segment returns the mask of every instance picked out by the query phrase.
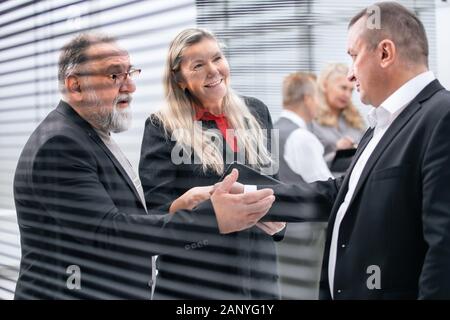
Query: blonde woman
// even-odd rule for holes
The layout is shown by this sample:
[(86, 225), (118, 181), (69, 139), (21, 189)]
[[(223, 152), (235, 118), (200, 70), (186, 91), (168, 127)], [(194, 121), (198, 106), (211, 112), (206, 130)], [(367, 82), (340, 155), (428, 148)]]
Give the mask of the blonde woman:
[(318, 79), (319, 88), (321, 95), (321, 105), (318, 112), (316, 120), (312, 125), (312, 132), (317, 136), (324, 146), (325, 150), (325, 159), (330, 166), (337, 150), (354, 148), (358, 143), (365, 131), (366, 127), (363, 119), (354, 105), (351, 100), (354, 84), (347, 79), (348, 68), (345, 64), (339, 63), (334, 63), (326, 66), (322, 71)]
[[(272, 129), (272, 121), (267, 107), (258, 99), (238, 96), (230, 87), (230, 72), (228, 63), (215, 36), (205, 29), (190, 28), (179, 33), (171, 43), (166, 63), (164, 81), (166, 104), (162, 109), (150, 116), (146, 123), (142, 146), (139, 170), (148, 208), (162, 207), (172, 212), (182, 208), (191, 209), (200, 202), (208, 198), (212, 187), (219, 180), (228, 161), (242, 159), (256, 169), (272, 161), (261, 129)], [(285, 227), (283, 222), (260, 222), (257, 226), (240, 232), (213, 238), (205, 229), (205, 241), (176, 254), (160, 256), (158, 260), (158, 278), (156, 284), (155, 299), (275, 299), (279, 297), (274, 236)]]

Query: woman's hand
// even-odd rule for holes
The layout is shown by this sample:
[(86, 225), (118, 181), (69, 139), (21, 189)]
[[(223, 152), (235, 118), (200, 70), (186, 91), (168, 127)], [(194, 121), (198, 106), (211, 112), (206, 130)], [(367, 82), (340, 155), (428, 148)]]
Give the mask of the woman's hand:
[[(244, 193), (244, 185), (238, 182), (234, 182), (230, 190), (229, 191), (230, 194), (239, 194)], [(216, 183), (212, 188), (210, 193), (212, 194), (220, 184), (221, 183)]]
[(174, 213), (179, 210), (188, 209), (186, 210), (191, 210), (197, 206), (202, 202), (209, 199), (213, 190), (213, 186), (205, 186), (201, 187), (194, 187), (190, 189), (178, 198), (172, 202), (171, 207), (170, 205), (169, 213)]
[(349, 137), (346, 137), (342, 138), (336, 142), (336, 148), (339, 150), (350, 149), (354, 147), (354, 143), (352, 139)]
[(256, 223), (257, 228), (258, 227), (269, 235), (272, 236), (277, 233), (284, 229), (286, 227), (286, 223), (284, 222), (263, 222), (259, 221), (261, 222)]

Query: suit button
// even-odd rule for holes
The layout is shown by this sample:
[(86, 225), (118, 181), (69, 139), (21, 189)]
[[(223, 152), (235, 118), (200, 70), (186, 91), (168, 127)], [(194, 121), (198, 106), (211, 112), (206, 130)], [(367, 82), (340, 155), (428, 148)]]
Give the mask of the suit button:
[(341, 245), (342, 248), (346, 248), (346, 245), (344, 244)]
[(154, 286), (153, 285), (153, 280), (149, 280), (148, 285), (150, 287)]
[(342, 290), (338, 289), (337, 292), (337, 293), (341, 294), (339, 293), (342, 293)]

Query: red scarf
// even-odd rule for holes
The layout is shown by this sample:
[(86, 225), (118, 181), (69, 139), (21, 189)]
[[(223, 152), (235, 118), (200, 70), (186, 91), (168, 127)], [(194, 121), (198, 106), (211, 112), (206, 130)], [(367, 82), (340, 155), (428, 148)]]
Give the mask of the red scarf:
[(200, 121), (198, 120), (205, 121), (215, 121), (217, 127), (220, 131), (233, 152), (237, 152), (237, 140), (234, 134), (227, 135), (227, 129), (234, 129), (230, 127), (226, 117), (224, 114), (214, 115), (209, 112), (205, 109), (201, 108), (196, 108), (195, 120)]

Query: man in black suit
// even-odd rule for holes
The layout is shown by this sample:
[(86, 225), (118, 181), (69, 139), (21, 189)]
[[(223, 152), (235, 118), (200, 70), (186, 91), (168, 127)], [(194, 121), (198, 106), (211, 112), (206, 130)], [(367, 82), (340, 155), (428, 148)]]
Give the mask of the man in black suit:
[[(362, 11), (352, 19), (349, 26), (348, 52), (354, 61), (348, 78), (355, 82), (363, 103), (374, 106), (369, 115), (371, 126), (362, 139), (354, 160), (344, 178), (311, 184), (273, 186), (277, 199), (269, 213), (274, 218), (280, 213), (279, 220), (291, 220), (300, 214), (306, 215), (311, 210), (310, 199), (320, 197), (332, 207), (329, 219), (320, 287), (320, 299), (450, 299), (450, 93), (444, 89), (428, 68), (428, 43), (423, 25), (415, 15), (399, 4), (392, 2), (382, 2)], [(381, 25), (377, 26), (377, 19), (381, 17)], [(291, 217), (282, 216), (286, 212), (290, 212)]]
[[(21, 237), (22, 259), (15, 295), (16, 299), (116, 299), (121, 298), (150, 299), (152, 282), (151, 257), (163, 253), (175, 254), (187, 250), (199, 250), (208, 245), (205, 240), (252, 226), (266, 213), (274, 199), (272, 189), (247, 195), (229, 195), (228, 190), (237, 178), (236, 172), (229, 175), (211, 197), (211, 201), (206, 201), (192, 211), (179, 211), (173, 214), (162, 212), (147, 212), (140, 181), (127, 159), (109, 134), (126, 130), (130, 123), (130, 101), (136, 88), (132, 78), (141, 72), (131, 66), (128, 54), (111, 38), (99, 35), (81, 35), (67, 43), (60, 56), (58, 77), (63, 98), (57, 107), (42, 122), (30, 137), (19, 159), (14, 181), (14, 195)], [(211, 203), (216, 216), (211, 214)]]

